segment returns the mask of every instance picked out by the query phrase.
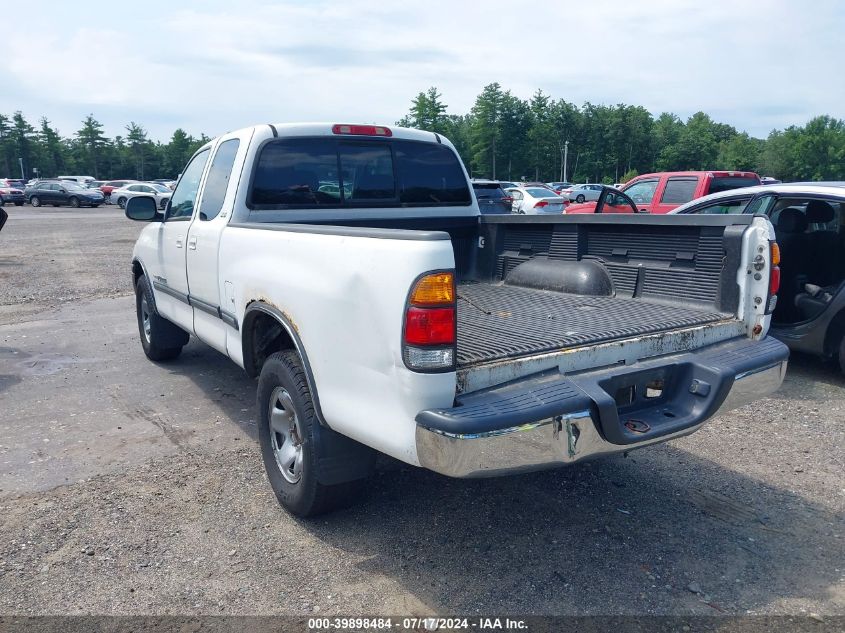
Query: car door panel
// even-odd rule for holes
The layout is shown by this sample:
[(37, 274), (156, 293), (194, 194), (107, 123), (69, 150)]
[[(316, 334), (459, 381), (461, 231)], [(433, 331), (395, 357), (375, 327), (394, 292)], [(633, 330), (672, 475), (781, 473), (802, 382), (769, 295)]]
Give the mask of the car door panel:
[(204, 183), (195, 216), (188, 235), (187, 252), (187, 270), (190, 292), (194, 306), (194, 331), (200, 339), (225, 354), (233, 339), (241, 340), (236, 331), (234, 297), (226, 298), (218, 257), (220, 238), (230, 216), (240, 179), (240, 175), (253, 133), (251, 129), (224, 135), (216, 145)]
[(157, 305), (162, 301), (162, 314), (187, 331), (193, 331), (193, 311), (189, 303), (189, 290), (186, 263), (187, 238), (194, 211), (195, 203), (206, 168), (209, 150), (206, 149), (194, 156), (186, 168), (174, 194), (179, 194), (176, 205), (168, 209), (165, 219), (160, 225), (157, 247), (159, 276), (153, 280)]

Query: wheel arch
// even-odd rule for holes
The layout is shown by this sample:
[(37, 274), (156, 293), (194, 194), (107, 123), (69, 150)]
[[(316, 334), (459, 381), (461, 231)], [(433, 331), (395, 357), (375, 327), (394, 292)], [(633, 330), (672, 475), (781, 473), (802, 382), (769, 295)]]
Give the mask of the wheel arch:
[(845, 334), (845, 308), (843, 306), (829, 322), (825, 331), (823, 348), (822, 353), (826, 356), (836, 356), (839, 351), (839, 345), (841, 340)]
[(276, 352), (287, 350), (294, 350), (301, 359), (316, 415), (321, 425), (329, 427), (322, 413), (317, 387), (309, 360), (294, 320), (278, 308), (264, 301), (257, 300), (249, 303), (246, 308), (241, 326), (241, 340), (243, 356), (243, 365), (247, 375), (254, 378), (258, 376), (267, 357)]
[[(149, 280), (150, 278), (143, 263), (138, 258), (133, 258), (132, 262), (133, 294), (141, 276), (145, 277)], [(157, 312), (157, 309), (155, 303), (155, 289), (150, 281), (150, 292), (153, 304), (151, 308)]]

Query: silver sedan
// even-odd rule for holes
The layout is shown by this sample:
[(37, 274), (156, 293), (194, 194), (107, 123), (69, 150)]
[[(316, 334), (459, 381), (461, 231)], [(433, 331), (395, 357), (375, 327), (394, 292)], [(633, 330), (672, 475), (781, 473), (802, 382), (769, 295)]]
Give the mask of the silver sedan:
[(565, 200), (550, 190), (542, 187), (515, 187), (504, 190), (512, 197), (512, 213), (539, 215), (544, 214), (563, 214)]
[(567, 189), (563, 189), (560, 194), (572, 202), (581, 203), (587, 201), (597, 201), (603, 189), (603, 185), (599, 184), (579, 184)]
[(140, 196), (148, 196), (154, 198), (158, 207), (164, 210), (173, 192), (167, 187), (157, 183), (132, 183), (120, 188), (114, 189), (111, 193), (110, 199), (118, 204), (121, 208), (125, 208), (126, 203), (130, 198)]

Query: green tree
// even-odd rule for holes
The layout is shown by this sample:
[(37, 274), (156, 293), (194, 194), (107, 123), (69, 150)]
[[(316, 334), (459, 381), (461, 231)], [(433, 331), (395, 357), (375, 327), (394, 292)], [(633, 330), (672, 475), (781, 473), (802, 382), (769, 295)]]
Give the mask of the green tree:
[(142, 180), (149, 176), (145, 176), (147, 162), (152, 152), (151, 144), (147, 137), (147, 133), (145, 129), (134, 122), (130, 122), (126, 127), (127, 133), (126, 140), (132, 167), (136, 178)]
[(398, 122), (399, 125), (445, 134), (448, 126), (447, 105), (442, 102), (442, 96), (433, 85), (425, 92), (421, 92), (413, 99), (410, 112)]
[(29, 174), (37, 151), (37, 144), (35, 129), (24, 117), (21, 111), (17, 111), (12, 115), (11, 127), (9, 133), (14, 154), (17, 158), (16, 163), (12, 169), (8, 173), (13, 173), (17, 174), (23, 171), (22, 178), (27, 178), (26, 174)]
[(82, 121), (82, 127), (76, 134), (77, 143), (76, 145), (78, 162), (77, 167), (80, 171), (88, 172), (96, 178), (100, 178), (100, 167), (103, 162), (103, 150), (108, 144), (108, 139), (103, 135), (103, 125), (90, 114)]
[(63, 172), (68, 171), (66, 167), (68, 162), (68, 149), (57, 130), (51, 127), (49, 121), (45, 116), (40, 119), (39, 141), (42, 147), (39, 164), (34, 166), (38, 168), (40, 175), (59, 175)]
[(493, 83), (484, 87), (481, 94), (477, 98), (471, 110), (472, 121), (470, 126), (471, 162), (475, 170), (492, 178), (497, 178), (497, 160), (498, 144), (501, 134), (502, 108), (505, 95), (499, 83)]
[(747, 133), (742, 133), (720, 142), (714, 168), (728, 170), (751, 171), (759, 171), (761, 153), (765, 144), (763, 140), (750, 137)]

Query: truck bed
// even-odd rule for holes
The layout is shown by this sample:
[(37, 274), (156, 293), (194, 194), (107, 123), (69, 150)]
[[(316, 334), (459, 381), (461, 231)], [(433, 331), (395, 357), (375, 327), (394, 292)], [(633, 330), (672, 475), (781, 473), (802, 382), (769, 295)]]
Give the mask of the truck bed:
[(669, 305), (640, 298), (582, 296), (492, 283), (469, 282), (458, 285), (457, 363), (459, 368), (505, 359), (516, 358), (569, 348), (713, 323), (732, 318), (729, 314), (677, 305)]

